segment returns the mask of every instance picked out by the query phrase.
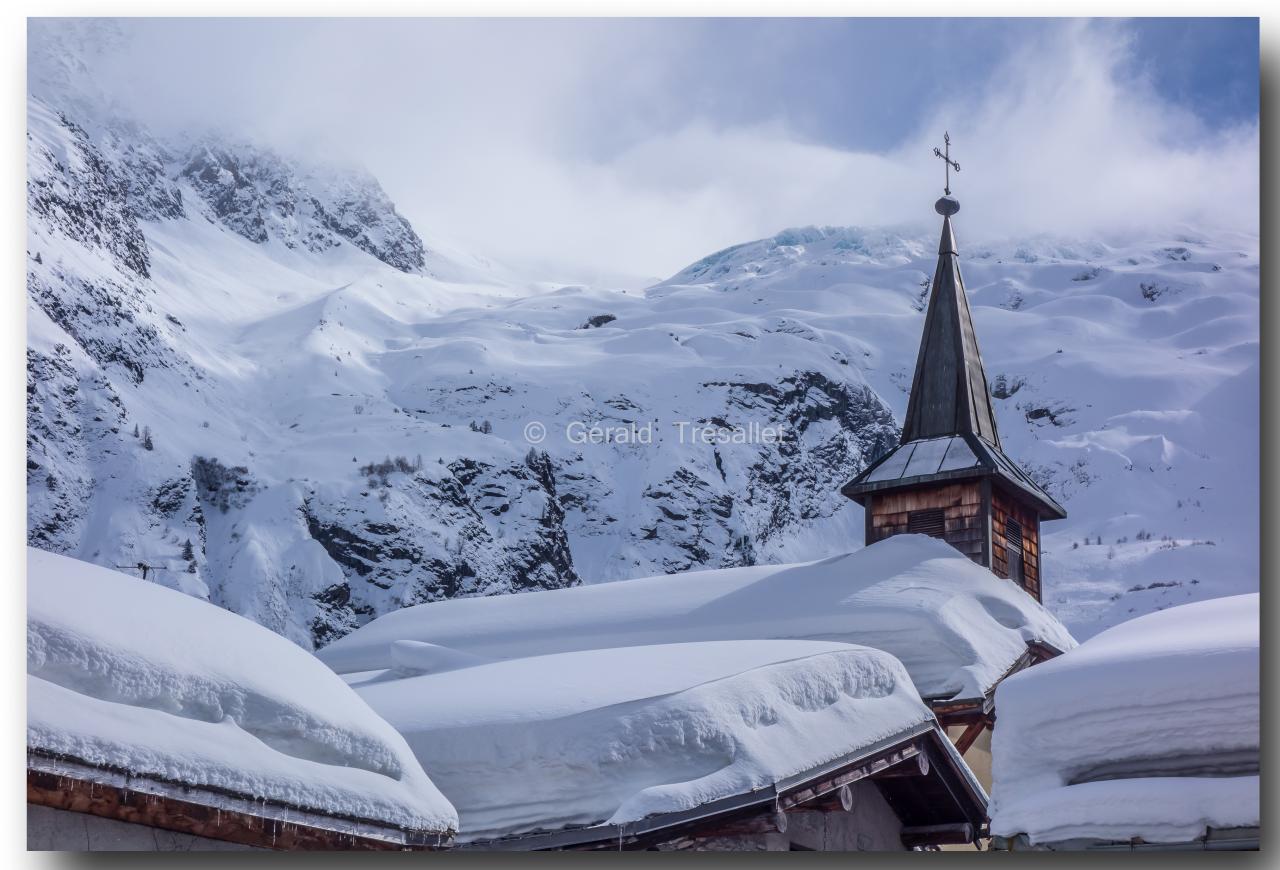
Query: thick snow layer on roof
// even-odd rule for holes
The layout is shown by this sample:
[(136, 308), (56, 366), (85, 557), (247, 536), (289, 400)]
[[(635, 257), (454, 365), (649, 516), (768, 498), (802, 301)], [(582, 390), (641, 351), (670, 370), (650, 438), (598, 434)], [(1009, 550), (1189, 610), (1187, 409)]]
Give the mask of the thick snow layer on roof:
[(246, 619), (176, 591), (62, 556), (28, 549), (28, 749), (141, 775), (416, 830), (456, 830), (457, 814), (426, 775), (401, 736), (371, 710), (339, 677), (295, 644)]
[[(1255, 594), (1203, 601), (1147, 615), (1104, 631), (1071, 652), (1009, 678), (997, 690), (998, 717), (993, 738), (992, 832), (1009, 836), (1025, 832), (1036, 842), (1064, 836), (1128, 839), (1135, 836), (1154, 841), (1184, 840), (1203, 834), (1206, 826), (1257, 825), (1260, 716), (1259, 689), (1259, 596)], [(1140, 797), (1143, 804), (1111, 815), (1106, 808)]]
[(1257, 827), (1260, 822), (1260, 779), (1258, 775), (1223, 777), (1151, 777), (1094, 781), (1036, 792), (1001, 811), (998, 830), (993, 817), (993, 833), (1011, 836), (1014, 832), (1026, 834), (1033, 844), (1068, 844), (1072, 841), (1126, 842), (1136, 837), (1151, 843), (1186, 843), (1204, 836), (1207, 828)]
[(431, 776), (460, 811), (462, 839), (475, 840), (574, 826), (628, 822), (746, 793), (860, 752), (929, 724), (932, 718), (900, 663), (882, 651), (831, 642), (755, 640), (671, 644), (569, 652), (478, 665), (440, 673), (400, 676), (393, 672), (351, 677), (363, 699), (404, 734)]
[(850, 554), (805, 564), (726, 569), (492, 598), (459, 599), (417, 606), (382, 616), (317, 653), (341, 674), (391, 667), (393, 642), (419, 641), (492, 659), (635, 645), (726, 639), (800, 639), (835, 640), (887, 650), (903, 662), (923, 697), (973, 698), (990, 689), (1034, 639), (1065, 650), (1076, 645), (1066, 630), (1031, 597), (934, 538), (903, 534)]

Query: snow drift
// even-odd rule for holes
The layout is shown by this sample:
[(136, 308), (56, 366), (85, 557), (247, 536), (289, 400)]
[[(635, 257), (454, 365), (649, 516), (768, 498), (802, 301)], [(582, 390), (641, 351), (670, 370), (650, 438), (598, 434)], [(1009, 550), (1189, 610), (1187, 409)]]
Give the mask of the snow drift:
[(1260, 670), (1259, 653), (1259, 595), (1253, 594), (1195, 603), (1140, 617), (1105, 631), (1065, 655), (1008, 678), (996, 690), (998, 717), (993, 738), (992, 833), (1007, 836), (1026, 834), (1033, 844), (1076, 839), (1126, 840), (1137, 837), (1153, 842), (1183, 842), (1204, 835), (1207, 827), (1247, 827), (1259, 825)]
[(417, 606), (385, 615), (318, 652), (319, 658), (343, 673), (392, 667), (396, 641), (417, 641), (491, 659), (509, 659), (563, 652), (663, 643), (740, 639), (798, 639), (842, 641), (885, 650), (902, 661), (923, 698), (976, 698), (987, 692), (1034, 640), (1065, 650), (1076, 644), (1067, 631), (1029, 595), (934, 538), (912, 535), (891, 538), (851, 554), (805, 564), (727, 569), (485, 599), (462, 599)]
[(303, 809), (370, 820), (412, 830), (441, 831), (457, 829), (457, 814), (432, 783), (400, 735), (370, 710), (342, 680), (293, 643), (243, 618), (189, 596), (66, 557), (28, 549), (27, 750), (123, 772), (285, 804)]
[(833, 642), (740, 640), (650, 645), (556, 653), (398, 679), (387, 673), (352, 678), (363, 699), (405, 735), (414, 751), (461, 814), (461, 839), (475, 841), (535, 831), (607, 823), (620, 824), (749, 792), (859, 752), (933, 721), (901, 664), (885, 652)]

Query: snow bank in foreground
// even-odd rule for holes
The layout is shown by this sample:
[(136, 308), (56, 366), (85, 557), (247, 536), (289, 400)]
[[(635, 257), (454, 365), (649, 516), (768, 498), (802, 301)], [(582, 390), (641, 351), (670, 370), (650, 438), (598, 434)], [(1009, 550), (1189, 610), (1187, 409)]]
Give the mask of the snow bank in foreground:
[(1048, 842), (1075, 837), (1127, 840), (1132, 837), (1168, 842), (1201, 836), (1207, 827), (1258, 825), (1259, 685), (1259, 596), (1255, 594), (1204, 601), (1144, 616), (1105, 631), (1069, 653), (1004, 680), (997, 692), (998, 717), (993, 739), (992, 832), (1005, 836), (1027, 833), (1033, 842)]
[(457, 815), (426, 775), (399, 734), (369, 709), (346, 684), (307, 652), (255, 623), (184, 594), (66, 557), (28, 549), (28, 748), (198, 787), (214, 788), (321, 812), (338, 813), (417, 830), (442, 831), (457, 828)]
[(413, 607), (382, 616), (317, 653), (341, 674), (392, 667), (395, 641), (418, 641), (495, 660), (591, 649), (661, 643), (732, 639), (798, 639), (835, 640), (883, 649), (895, 655), (906, 667), (923, 698), (977, 697), (993, 686), (1034, 639), (1067, 650), (1076, 644), (1061, 624), (1023, 591), (965, 558), (947, 544), (925, 536), (903, 534), (853, 553), (807, 564), (726, 569), (492, 598), (457, 599)]
[(397, 678), (394, 671), (351, 678), (364, 700), (402, 732), (438, 785), (460, 811), (463, 839), (474, 840), (563, 827), (634, 821), (653, 814), (679, 811), (760, 788), (862, 750), (932, 720), (900, 662), (880, 651), (831, 642), (765, 640), (671, 644), (573, 652), (476, 665), (467, 669)]

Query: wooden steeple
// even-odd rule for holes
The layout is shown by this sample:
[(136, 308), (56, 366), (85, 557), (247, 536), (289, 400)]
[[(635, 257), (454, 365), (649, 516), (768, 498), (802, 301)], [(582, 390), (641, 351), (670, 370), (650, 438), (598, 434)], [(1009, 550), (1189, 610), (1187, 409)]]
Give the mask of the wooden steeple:
[[(952, 220), (960, 204), (950, 193), (949, 178), (946, 193), (934, 206), (943, 219), (937, 262), (900, 445), (880, 458), (842, 488), (842, 493), (864, 507), (866, 544), (902, 533), (922, 533), (942, 538), (975, 561), (1040, 598), (1040, 521), (1066, 517), (1066, 511), (1002, 451), (994, 410), (961, 273)], [(957, 167), (947, 149), (948, 170)]]

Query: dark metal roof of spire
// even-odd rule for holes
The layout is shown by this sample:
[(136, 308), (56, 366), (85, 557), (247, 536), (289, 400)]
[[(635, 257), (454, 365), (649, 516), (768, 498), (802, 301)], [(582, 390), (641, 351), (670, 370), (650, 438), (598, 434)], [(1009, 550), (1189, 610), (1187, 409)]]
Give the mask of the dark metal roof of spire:
[(846, 496), (863, 504), (865, 497), (880, 491), (982, 477), (996, 477), (1036, 505), (1040, 515), (1049, 518), (1065, 518), (1066, 511), (1018, 466), (1002, 453), (990, 394), (958, 262), (958, 251), (950, 217), (959, 211), (959, 202), (948, 194), (936, 202), (935, 210), (944, 217), (938, 256), (910, 398), (899, 446), (873, 462), (840, 490)]
[(1066, 517), (1066, 510), (998, 448), (971, 434), (905, 441), (872, 463), (841, 489), (843, 495), (865, 505), (866, 496), (885, 491), (950, 483), (977, 478), (992, 477), (999, 479), (1010, 491), (1035, 505), (1037, 511), (1042, 517), (1050, 519)]
[(958, 252), (950, 217), (958, 210), (958, 201), (944, 196), (935, 207), (944, 216), (937, 266), (931, 287), (929, 303), (902, 435), (902, 442), (952, 435), (973, 434), (999, 448), (1000, 442), (985, 373), (958, 262)]

